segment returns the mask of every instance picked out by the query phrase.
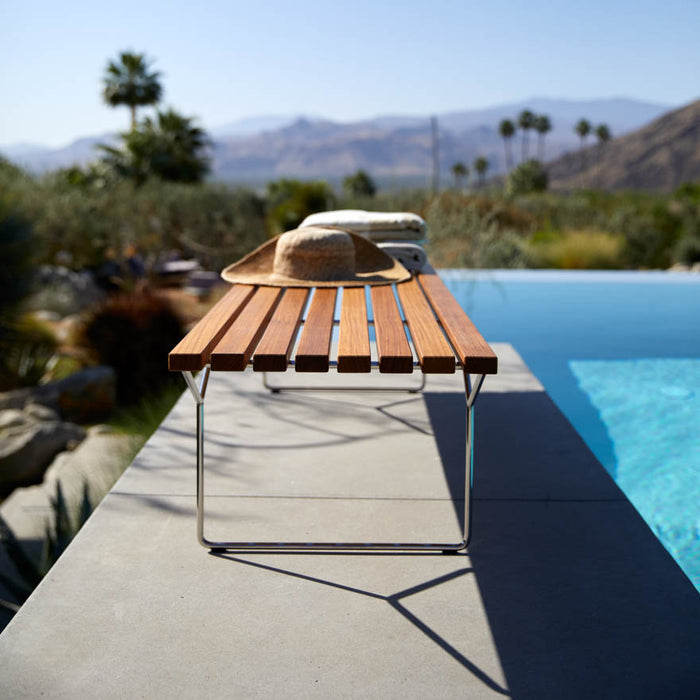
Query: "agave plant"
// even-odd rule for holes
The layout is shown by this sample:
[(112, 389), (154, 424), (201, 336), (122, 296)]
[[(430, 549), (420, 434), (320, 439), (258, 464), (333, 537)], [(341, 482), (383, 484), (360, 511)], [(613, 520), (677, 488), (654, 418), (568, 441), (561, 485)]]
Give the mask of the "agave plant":
[(60, 483), (57, 481), (55, 497), (51, 501), (53, 516), (53, 525), (46, 522), (46, 533), (42, 554), (38, 563), (28, 556), (19, 540), (6, 521), (0, 515), (0, 544), (16, 569), (19, 579), (0, 571), (0, 581), (13, 597), (15, 601), (8, 601), (0, 598), (0, 607), (16, 612), (65, 550), (92, 512), (87, 481), (84, 483), (80, 508), (75, 523), (71, 517)]

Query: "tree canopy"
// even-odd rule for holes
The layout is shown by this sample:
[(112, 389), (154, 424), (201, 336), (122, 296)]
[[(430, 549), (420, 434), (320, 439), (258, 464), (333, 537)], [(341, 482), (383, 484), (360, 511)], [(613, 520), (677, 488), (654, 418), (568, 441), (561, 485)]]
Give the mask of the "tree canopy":
[(601, 124), (596, 127), (595, 134), (600, 144), (605, 143), (611, 139), (611, 133), (609, 127), (605, 124)]
[(342, 183), (343, 189), (347, 196), (352, 197), (373, 197), (376, 193), (376, 186), (373, 180), (366, 171), (360, 169), (355, 173), (344, 178)]
[(210, 165), (206, 151), (209, 141), (204, 131), (193, 124), (193, 120), (170, 109), (156, 114), (155, 118), (148, 117), (136, 129), (121, 135), (123, 146), (119, 148), (103, 146), (103, 161), (120, 175), (132, 179), (139, 185), (150, 177), (155, 177), (168, 181), (187, 183), (194, 183), (202, 181), (208, 172)]
[(474, 162), (474, 169), (478, 175), (479, 181), (479, 185), (483, 186), (484, 182), (484, 178), (487, 171), (489, 167), (489, 161), (484, 157), (477, 157)]
[(585, 119), (581, 119), (575, 124), (574, 130), (581, 140), (582, 147), (585, 139), (591, 132), (591, 125), (589, 121)]
[(159, 72), (150, 71), (149, 63), (143, 54), (127, 52), (121, 52), (117, 60), (109, 61), (103, 79), (104, 87), (102, 95), (107, 104), (114, 107), (124, 105), (128, 106), (131, 112), (131, 130), (135, 130), (137, 125), (136, 112), (137, 107), (157, 104), (160, 100), (162, 95), (162, 89)]

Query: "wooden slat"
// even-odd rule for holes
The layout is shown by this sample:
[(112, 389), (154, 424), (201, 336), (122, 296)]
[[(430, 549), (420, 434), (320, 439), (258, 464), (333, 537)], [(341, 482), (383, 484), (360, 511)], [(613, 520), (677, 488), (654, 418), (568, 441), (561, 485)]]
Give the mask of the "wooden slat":
[(371, 286), (371, 293), (380, 373), (411, 373), (413, 369), (413, 357), (403, 326), (391, 285)]
[(308, 290), (301, 288), (288, 288), (277, 307), (255, 352), (253, 360), (254, 371), (286, 371), (295, 339), (301, 322), (301, 317), (308, 295)]
[(209, 362), (212, 350), (234, 321), (254, 291), (255, 287), (247, 285), (234, 285), (206, 314), (190, 331), (170, 353), (168, 359), (170, 371), (199, 371)]
[(365, 293), (364, 287), (352, 288), (348, 287), (343, 290), (338, 347), (338, 372), (352, 373), (371, 372), (371, 359)]
[(297, 372), (329, 372), (329, 356), (336, 296), (336, 288), (316, 288), (306, 319), (295, 357), (295, 367)]
[(472, 322), (434, 270), (428, 266), (417, 277), (424, 291), (454, 348), (460, 360), (467, 371), (478, 374), (493, 374), (497, 373), (498, 360), (495, 354), (483, 338)]
[(455, 355), (445, 338), (425, 297), (415, 278), (397, 285), (397, 291), (423, 373), (455, 373)]
[(276, 287), (260, 287), (216, 346), (211, 355), (211, 370), (241, 371), (245, 369), (256, 345), (262, 336), (271, 317), (282, 290)]

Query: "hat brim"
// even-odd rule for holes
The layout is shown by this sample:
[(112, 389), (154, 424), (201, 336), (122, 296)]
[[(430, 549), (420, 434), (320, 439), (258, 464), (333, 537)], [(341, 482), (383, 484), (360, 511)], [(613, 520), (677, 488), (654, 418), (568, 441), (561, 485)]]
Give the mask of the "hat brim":
[(265, 243), (222, 271), (221, 276), (227, 282), (243, 284), (271, 286), (298, 287), (328, 287), (378, 285), (397, 283), (410, 279), (411, 275), (401, 263), (387, 254), (371, 242), (356, 234), (348, 232), (355, 248), (355, 275), (347, 279), (337, 280), (304, 280), (282, 276), (274, 272), (273, 267), (276, 246), (280, 236)]

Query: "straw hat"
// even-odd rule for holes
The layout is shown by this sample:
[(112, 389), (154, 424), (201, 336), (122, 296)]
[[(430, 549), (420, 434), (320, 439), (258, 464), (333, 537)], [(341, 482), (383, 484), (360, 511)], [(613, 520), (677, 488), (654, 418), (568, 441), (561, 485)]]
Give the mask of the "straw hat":
[(376, 285), (401, 282), (410, 278), (410, 273), (399, 263), (373, 244), (360, 236), (336, 228), (322, 227), (308, 227), (289, 231), (262, 245), (238, 261), (227, 267), (220, 275), (228, 282), (269, 286), (322, 287)]

